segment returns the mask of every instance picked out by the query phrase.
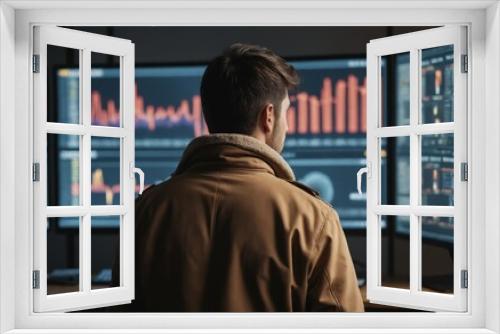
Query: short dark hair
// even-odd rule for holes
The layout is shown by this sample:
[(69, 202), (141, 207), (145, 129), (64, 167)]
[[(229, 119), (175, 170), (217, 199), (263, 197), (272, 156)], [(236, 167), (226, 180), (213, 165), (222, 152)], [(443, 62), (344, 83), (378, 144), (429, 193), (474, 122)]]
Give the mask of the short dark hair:
[(299, 82), (299, 78), (295, 68), (268, 48), (255, 45), (236, 43), (227, 48), (222, 54), (211, 61), (204, 72), (201, 84), (200, 91), (203, 114), (210, 133), (235, 133), (250, 134), (256, 127), (260, 112), (267, 103), (272, 103), (279, 116), (281, 103), (289, 89), (295, 88)]

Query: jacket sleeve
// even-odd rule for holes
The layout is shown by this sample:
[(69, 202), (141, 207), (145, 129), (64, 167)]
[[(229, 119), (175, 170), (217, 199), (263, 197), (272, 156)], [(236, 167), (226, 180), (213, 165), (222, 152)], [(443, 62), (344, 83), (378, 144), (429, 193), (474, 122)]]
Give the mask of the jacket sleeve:
[(335, 210), (331, 209), (326, 215), (317, 237), (315, 247), (312, 252), (311, 267), (308, 282), (308, 288), (306, 306), (306, 311), (319, 312), (323, 311), (330, 312), (334, 311), (351, 312), (364, 312), (364, 306), (360, 291), (358, 287), (357, 279), (352, 260), (344, 233), (340, 223), (339, 217)]

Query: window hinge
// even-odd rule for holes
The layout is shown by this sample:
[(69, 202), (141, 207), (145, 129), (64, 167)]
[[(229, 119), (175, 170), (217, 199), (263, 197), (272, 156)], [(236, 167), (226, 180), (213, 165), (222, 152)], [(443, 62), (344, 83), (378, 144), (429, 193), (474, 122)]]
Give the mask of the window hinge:
[(461, 273), (461, 288), (463, 289), (467, 289), (468, 287), (468, 271), (466, 270), (462, 270)]
[(468, 55), (462, 55), (461, 58), (461, 72), (463, 73), (467, 73), (468, 71)]
[(461, 164), (461, 181), (468, 181), (468, 163), (464, 162), (462, 163)]
[(33, 73), (39, 73), (40, 71), (40, 56), (36, 54), (33, 55), (32, 63), (33, 69)]
[(39, 289), (40, 287), (40, 271), (38, 270), (34, 270), (33, 273), (32, 281), (32, 285), (33, 289)]
[(40, 181), (40, 164), (38, 163), (33, 163), (32, 177), (34, 182), (36, 182)]

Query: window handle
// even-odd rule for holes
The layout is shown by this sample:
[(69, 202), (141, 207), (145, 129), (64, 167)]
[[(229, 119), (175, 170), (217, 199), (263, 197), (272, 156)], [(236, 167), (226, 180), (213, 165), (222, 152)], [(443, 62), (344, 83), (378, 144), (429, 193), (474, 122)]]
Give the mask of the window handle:
[(140, 185), (139, 190), (139, 194), (143, 194), (142, 193), (144, 189), (144, 173), (140, 168), (134, 167), (133, 172), (139, 175), (139, 181)]
[(132, 161), (130, 164), (131, 178), (135, 178), (135, 174), (138, 174), (139, 176), (139, 185), (140, 183), (139, 190), (139, 195), (142, 194), (142, 193), (144, 189), (144, 175), (145, 175), (142, 169), (135, 167), (134, 163)]
[(362, 175), (366, 173), (368, 178), (371, 176), (370, 173), (370, 163), (368, 162), (366, 167), (360, 168), (357, 173), (357, 190), (360, 195), (363, 193), (362, 190)]

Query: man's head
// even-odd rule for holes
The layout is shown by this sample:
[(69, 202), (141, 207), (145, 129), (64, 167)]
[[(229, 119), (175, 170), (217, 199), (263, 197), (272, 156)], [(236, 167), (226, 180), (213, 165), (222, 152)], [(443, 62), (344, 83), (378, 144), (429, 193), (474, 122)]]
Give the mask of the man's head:
[(219, 56), (211, 61), (204, 73), (200, 89), (203, 113), (210, 133), (239, 133), (253, 136), (263, 141), (277, 151), (281, 152), (284, 142), (287, 129), (287, 123), (286, 112), (290, 104), (288, 90), (298, 86), (299, 78), (296, 70), (283, 59), (270, 50), (260, 46), (236, 43), (232, 45)]

